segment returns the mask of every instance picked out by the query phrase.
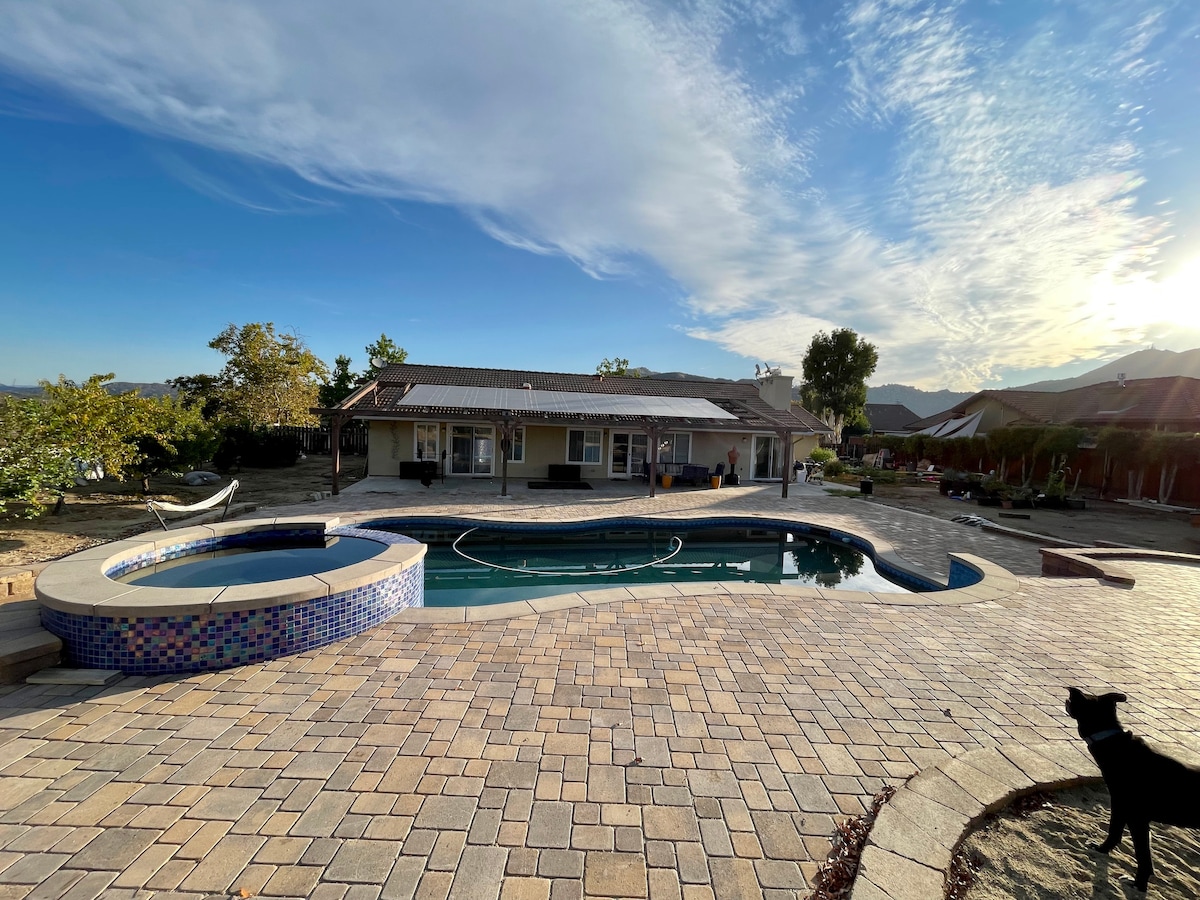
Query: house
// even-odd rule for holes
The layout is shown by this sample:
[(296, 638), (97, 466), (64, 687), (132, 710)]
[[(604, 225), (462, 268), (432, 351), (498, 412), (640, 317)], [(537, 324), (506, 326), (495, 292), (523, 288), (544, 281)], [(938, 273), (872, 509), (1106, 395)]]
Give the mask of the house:
[[(641, 476), (647, 463), (652, 496), (655, 475), (688, 466), (714, 468), (737, 449), (737, 474), (744, 479), (783, 480), (785, 492), (792, 459), (807, 455), (829, 429), (814, 416), (791, 403), (792, 377), (768, 371), (755, 382), (672, 380), (479, 368), (403, 364), (390, 366), (334, 408), (312, 410), (330, 418), (335, 434), (351, 418), (368, 421), (368, 474), (419, 478), (435, 463), (437, 474), (449, 478), (493, 477), (558, 480), (562, 477), (588, 479), (626, 479)], [(339, 458), (335, 451), (333, 486), (337, 493)]]
[(910, 426), (920, 418), (917, 414), (902, 404), (898, 403), (866, 403), (864, 409), (865, 416), (868, 421), (870, 429), (869, 433), (873, 435), (904, 435), (910, 433)]
[(1015, 389), (981, 391), (947, 410), (912, 424), (916, 431), (943, 437), (961, 437), (986, 434), (993, 429), (1018, 425), (1076, 425), (1097, 430), (1106, 426), (1176, 432), (1200, 432), (1200, 379), (1181, 376), (1109, 381), (1060, 392), (1031, 391)]

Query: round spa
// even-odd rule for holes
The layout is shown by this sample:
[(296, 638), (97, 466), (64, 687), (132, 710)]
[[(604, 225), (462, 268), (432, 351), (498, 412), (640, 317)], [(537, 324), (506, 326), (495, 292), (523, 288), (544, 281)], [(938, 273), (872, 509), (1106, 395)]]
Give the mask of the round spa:
[(309, 650), (371, 629), (405, 608), (422, 606), (425, 546), (401, 535), (341, 525), (338, 518), (245, 520), (143, 535), (82, 551), (48, 566), (35, 582), (44, 627), (62, 639), (67, 663), (79, 667), (113, 669), (132, 674), (177, 673), (222, 669)]

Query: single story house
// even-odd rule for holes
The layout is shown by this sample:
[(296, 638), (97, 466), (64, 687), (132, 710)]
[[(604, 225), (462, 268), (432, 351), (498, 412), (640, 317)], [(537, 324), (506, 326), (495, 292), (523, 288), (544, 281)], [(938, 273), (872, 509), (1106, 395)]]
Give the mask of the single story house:
[(985, 434), (996, 428), (1020, 425), (1075, 425), (1096, 429), (1108, 426), (1157, 431), (1200, 432), (1200, 380), (1179, 375), (1145, 379), (1119, 379), (1058, 392), (1009, 389), (981, 391), (945, 411), (913, 423), (912, 430), (942, 437), (960, 437)]
[(792, 376), (769, 373), (752, 382), (676, 380), (479, 368), (401, 364), (389, 366), (334, 408), (312, 410), (330, 419), (334, 433), (334, 493), (338, 491), (338, 431), (353, 418), (368, 422), (368, 474), (420, 478), (436, 463), (436, 475), (448, 478), (495, 477), (529, 479), (628, 479), (647, 475), (652, 496), (657, 475), (680, 472), (682, 466), (729, 469), (731, 451), (737, 458), (735, 471), (741, 479), (782, 480), (785, 493), (793, 459), (806, 457), (830, 429), (814, 416), (791, 402)]

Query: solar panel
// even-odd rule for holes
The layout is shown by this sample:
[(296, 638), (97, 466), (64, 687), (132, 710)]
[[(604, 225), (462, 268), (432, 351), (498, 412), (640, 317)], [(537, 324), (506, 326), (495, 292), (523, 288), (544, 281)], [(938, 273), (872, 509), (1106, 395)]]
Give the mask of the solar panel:
[(618, 415), (736, 420), (737, 416), (702, 398), (642, 396), (595, 393), (417, 384), (399, 401), (398, 406), (424, 406), (470, 410), (478, 409), (509, 410), (516, 412), (564, 413), (595, 415)]

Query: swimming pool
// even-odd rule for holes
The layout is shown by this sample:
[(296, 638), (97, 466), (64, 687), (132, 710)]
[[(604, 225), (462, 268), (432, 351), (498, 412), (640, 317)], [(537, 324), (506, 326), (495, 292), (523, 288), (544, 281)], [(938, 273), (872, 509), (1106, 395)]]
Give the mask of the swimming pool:
[(861, 591), (902, 592), (941, 590), (946, 587), (877, 560), (872, 545), (859, 537), (796, 522), (739, 518), (687, 520), (621, 519), (573, 523), (502, 523), (463, 519), (404, 518), (369, 521), (363, 527), (405, 535), (427, 545), (424, 606), (479, 606), (629, 585), (729, 582), (803, 585)]

